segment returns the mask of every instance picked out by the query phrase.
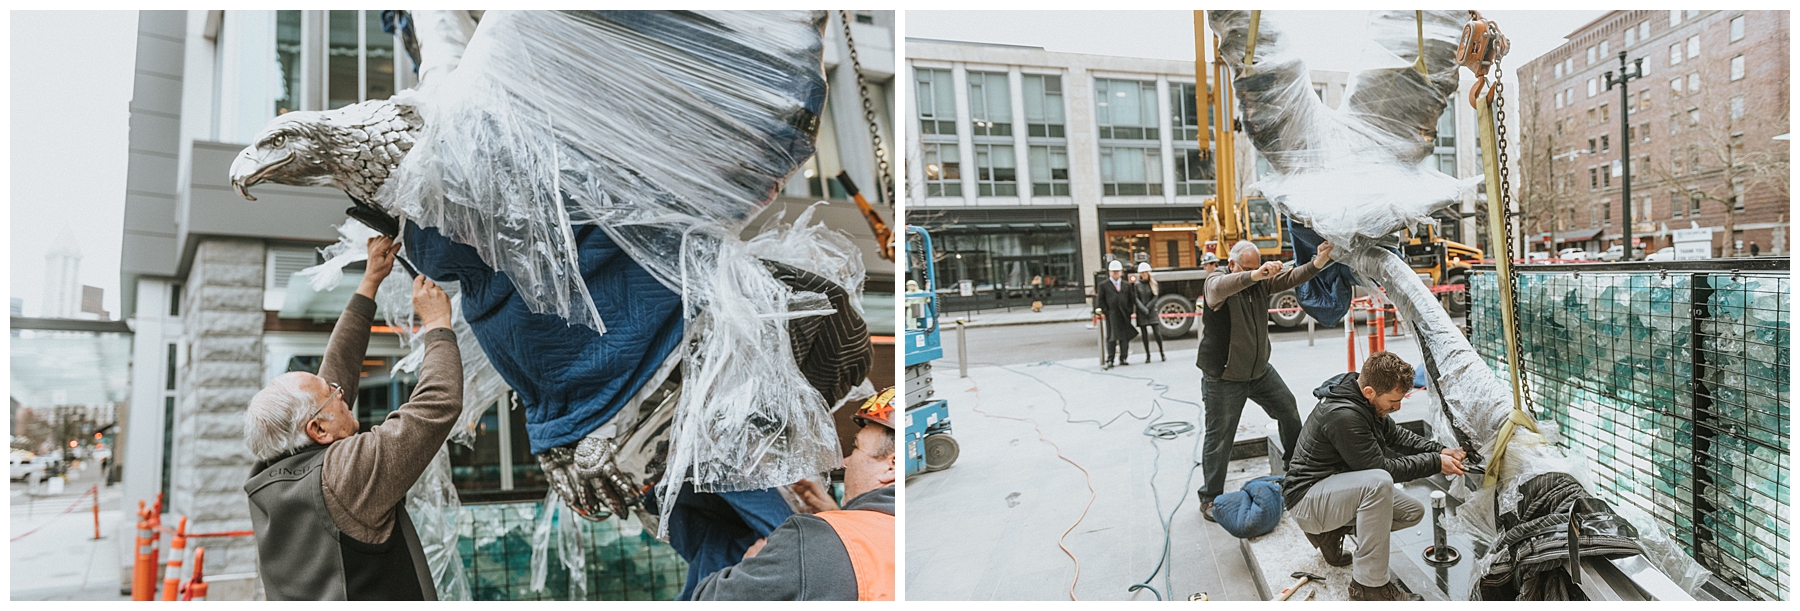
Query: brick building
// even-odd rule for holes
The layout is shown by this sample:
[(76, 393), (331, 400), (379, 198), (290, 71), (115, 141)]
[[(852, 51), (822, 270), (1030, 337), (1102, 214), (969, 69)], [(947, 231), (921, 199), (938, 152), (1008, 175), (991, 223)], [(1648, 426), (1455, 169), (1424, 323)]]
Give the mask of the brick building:
[[(1714, 256), (1746, 256), (1753, 242), (1764, 255), (1785, 254), (1788, 242), (1789, 20), (1788, 11), (1639, 11), (1613, 11), (1568, 35), (1566, 44), (1518, 67), (1520, 119), (1512, 127), (1520, 131), (1525, 232), (1536, 251), (1575, 247), (1597, 250), (1619, 244), (1626, 219), (1622, 201), (1625, 172), (1621, 138), (1630, 138), (1631, 217), (1633, 238), (1649, 253), (1671, 244), (1670, 231), (1695, 227), (1713, 229)], [(1619, 74), (1621, 51), (1631, 63), (1641, 60), (1642, 78), (1631, 81), (1624, 101), (1618, 89), (1607, 89), (1607, 73)]]

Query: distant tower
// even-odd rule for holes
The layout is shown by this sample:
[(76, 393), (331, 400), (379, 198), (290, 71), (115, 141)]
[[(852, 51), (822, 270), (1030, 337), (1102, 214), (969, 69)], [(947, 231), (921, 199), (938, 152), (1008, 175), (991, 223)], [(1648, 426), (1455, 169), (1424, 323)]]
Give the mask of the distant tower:
[(82, 255), (73, 232), (65, 225), (61, 234), (45, 256), (43, 298), (39, 316), (45, 318), (75, 318), (80, 310), (81, 302), (80, 266)]

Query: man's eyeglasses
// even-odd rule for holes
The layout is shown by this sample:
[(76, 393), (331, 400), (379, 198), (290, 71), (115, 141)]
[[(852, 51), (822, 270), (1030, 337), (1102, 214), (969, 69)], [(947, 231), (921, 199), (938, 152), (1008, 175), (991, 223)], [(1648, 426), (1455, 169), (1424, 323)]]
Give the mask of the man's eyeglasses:
[(328, 406), (336, 399), (342, 395), (343, 389), (338, 383), (328, 382), (328, 384), (332, 390), (325, 401), (321, 403), (315, 411), (306, 421), (309, 422), (318, 416), (324, 408)]

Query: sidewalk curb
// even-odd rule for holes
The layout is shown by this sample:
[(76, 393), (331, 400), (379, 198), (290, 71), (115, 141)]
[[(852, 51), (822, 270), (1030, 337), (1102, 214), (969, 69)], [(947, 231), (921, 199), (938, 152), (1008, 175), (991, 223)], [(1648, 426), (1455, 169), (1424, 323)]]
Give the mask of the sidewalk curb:
[[(1043, 320), (1027, 320), (990, 322), (976, 321), (965, 323), (964, 327), (970, 329), (988, 327), (994, 327), (1017, 326), (1047, 324), (1059, 324), (1085, 321), (1090, 320), (1092, 316), (1085, 316), (1078, 318)], [(946, 329), (954, 329), (954, 320)]]

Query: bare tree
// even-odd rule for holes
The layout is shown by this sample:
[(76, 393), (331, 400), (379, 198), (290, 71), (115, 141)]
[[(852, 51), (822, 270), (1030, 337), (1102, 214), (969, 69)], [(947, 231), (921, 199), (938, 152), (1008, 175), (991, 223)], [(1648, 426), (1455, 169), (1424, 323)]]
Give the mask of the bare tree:
[[(1567, 185), (1560, 181), (1556, 170), (1555, 155), (1561, 139), (1554, 125), (1546, 118), (1550, 113), (1543, 106), (1543, 97), (1535, 84), (1524, 85), (1525, 95), (1521, 96), (1522, 112), (1518, 113), (1522, 118), (1522, 124), (1517, 126), (1517, 131), (1525, 140), (1518, 162), (1520, 175), (1524, 182), (1517, 202), (1521, 231), (1543, 232), (1555, 230), (1556, 204), (1569, 200), (1564, 192)], [(1485, 219), (1485, 203), (1478, 202), (1477, 211)]]
[(1784, 201), (1788, 199), (1789, 159), (1784, 146), (1777, 148), (1762, 142), (1749, 142), (1750, 135), (1786, 132), (1787, 108), (1773, 108), (1779, 103), (1769, 97), (1745, 95), (1727, 98), (1719, 95), (1691, 94), (1682, 100), (1687, 110), (1675, 113), (1667, 159), (1633, 166), (1634, 173), (1641, 173), (1650, 179), (1648, 186), (1679, 192), (1688, 201), (1673, 201), (1670, 206), (1690, 206), (1696, 200), (1703, 206), (1716, 203), (1725, 214), (1723, 229), (1725, 237), (1720, 257), (1735, 256), (1736, 244), (1732, 238), (1745, 194), (1760, 188), (1773, 189)]

